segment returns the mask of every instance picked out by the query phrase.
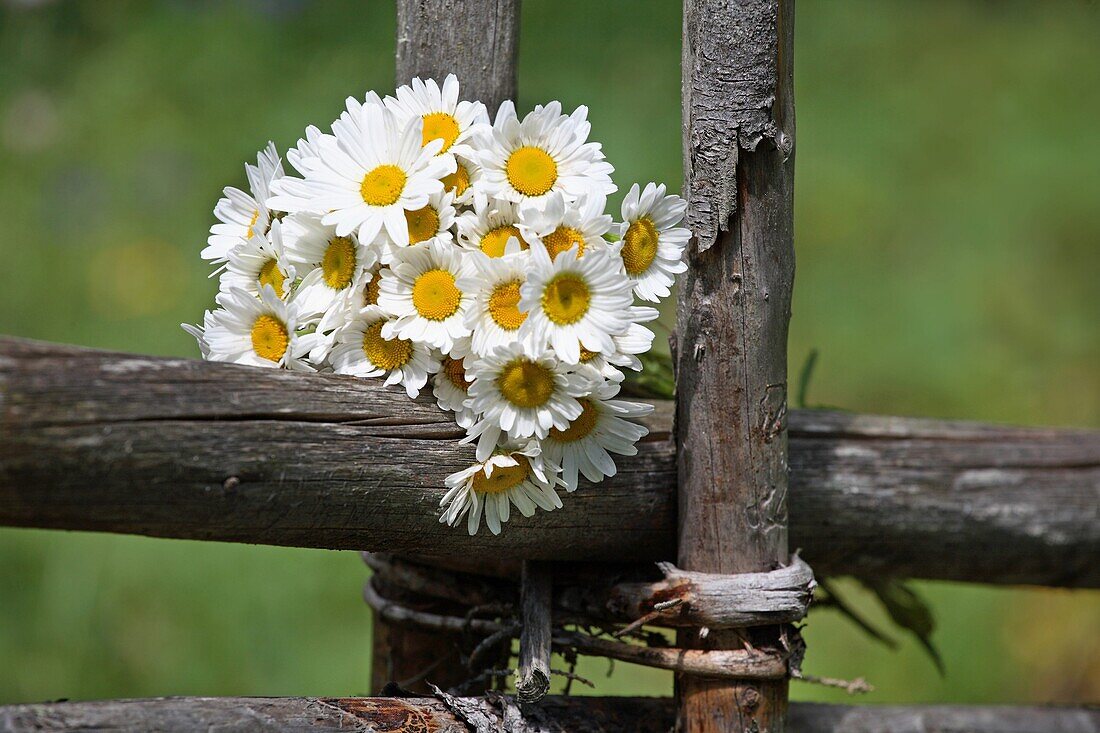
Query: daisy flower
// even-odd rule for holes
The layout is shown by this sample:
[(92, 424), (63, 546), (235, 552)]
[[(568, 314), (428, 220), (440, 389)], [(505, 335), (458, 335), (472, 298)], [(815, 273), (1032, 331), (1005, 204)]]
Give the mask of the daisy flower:
[(250, 191), (246, 192), (234, 187), (226, 187), (223, 192), (225, 196), (217, 203), (214, 213), (219, 222), (211, 227), (207, 246), (201, 252), (201, 257), (214, 263), (226, 262), (230, 252), (241, 243), (252, 238), (255, 233), (265, 234), (273, 216), (267, 204), (273, 182), (286, 176), (274, 142), (269, 142), (266, 148), (258, 153), (256, 166), (245, 164)]
[(520, 229), (520, 217), (518, 206), (511, 202), (496, 200), (490, 203), (475, 204), (474, 209), (463, 213), (457, 220), (458, 235), (460, 244), (468, 249), (480, 251), (490, 257), (502, 257), (510, 240), (515, 238), (524, 251), (530, 247)]
[(256, 233), (246, 241), (242, 242), (229, 253), (228, 262), (220, 277), (220, 290), (227, 291), (235, 288), (244, 289), (258, 298), (262, 286), (270, 286), (281, 300), (289, 298), (296, 271), (286, 256), (280, 222), (275, 220), (268, 235)]
[(296, 330), (298, 325), (298, 307), (294, 300), (285, 303), (276, 294), (271, 285), (263, 285), (257, 297), (238, 287), (218, 294), (216, 301), (221, 308), (213, 313), (204, 332), (204, 337), (209, 347), (209, 359), (265, 367), (282, 367), (293, 370), (314, 371), (303, 359), (312, 347), (314, 339), (310, 336), (299, 336)]
[[(359, 275), (353, 283), (336, 298), (331, 306), (321, 317), (316, 328), (316, 344), (310, 353), (310, 360), (319, 366), (326, 362), (334, 344), (337, 330), (356, 317), (360, 310), (368, 306), (376, 306), (379, 293), (379, 279), (382, 268), (378, 264)], [(393, 317), (388, 312), (387, 317)]]
[[(431, 195), (426, 206), (414, 211), (405, 211), (409, 242), (407, 247), (436, 240), (452, 244), (454, 236), (452, 230), (456, 217), (453, 194), (444, 192)], [(395, 253), (404, 248), (391, 242), (386, 238), (381, 238), (380, 247), (380, 259), (385, 264), (393, 263)]]
[(460, 287), (476, 294), (474, 302), (466, 313), (466, 326), (472, 330), (471, 351), (478, 356), (484, 356), (492, 353), (498, 348), (514, 342), (531, 343), (529, 328), (524, 328), (528, 315), (519, 308), (520, 290), (525, 281), (531, 255), (520, 250), (517, 240), (511, 239), (506, 255), (493, 259), (478, 251), (471, 252), (466, 255), (473, 266), (473, 272), (460, 283)]
[(490, 531), (499, 535), (502, 523), (509, 521), (510, 507), (513, 503), (523, 516), (533, 516), (536, 507), (550, 511), (563, 506), (555, 488), (561, 481), (556, 474), (559, 469), (545, 461), (539, 452), (538, 444), (531, 441), (524, 444), (506, 444), (493, 455), (464, 470), (450, 475), (444, 480), (448, 490), (440, 504), (444, 511), (439, 521), (453, 527), (466, 515), (468, 533), (473, 536), (480, 527), (482, 514)]
[(560, 192), (571, 201), (590, 193), (607, 195), (617, 190), (609, 177), (614, 168), (605, 161), (599, 143), (586, 142), (590, 128), (586, 118), (588, 108), (580, 107), (570, 116), (563, 116), (559, 102), (537, 107), (519, 121), (512, 101), (505, 101), (499, 108), (493, 126), (480, 151), (478, 159), (482, 167), (482, 181), (480, 185), (486, 195), (519, 203), (529, 201), (541, 206), (552, 192)]
[(459, 426), (465, 429), (470, 427), (477, 417), (466, 405), (469, 387), (472, 382), (467, 376), (463, 357), (443, 356), (441, 360), (441, 369), (433, 376), (433, 393), (436, 398), (437, 405), (442, 409), (454, 412), (456, 421)]
[(609, 247), (603, 236), (613, 227), (612, 217), (604, 213), (607, 198), (601, 194), (586, 196), (574, 203), (567, 203), (559, 193), (547, 197), (546, 205), (541, 209), (526, 203), (521, 210), (519, 228), (528, 241), (541, 241), (554, 261), (560, 254), (576, 246), (578, 250), (578, 257), (583, 257), (586, 252)]
[(338, 119), (332, 125), (334, 137), (360, 135), (368, 128), (367, 115), (367, 110), (371, 108), (382, 108), (384, 104), (380, 96), (371, 89), (365, 94), (363, 102), (352, 96), (348, 96), (345, 101), (345, 111), (340, 114)]
[[(324, 146), (336, 144), (335, 136), (323, 132), (314, 125), (309, 125), (306, 129), (304, 138), (299, 139), (295, 147), (288, 149), (287, 158), (295, 170), (301, 172), (305, 170), (306, 166), (302, 161), (307, 158), (315, 158), (321, 155), (320, 151)], [(289, 178), (280, 186), (296, 185), (305, 183), (300, 179)]]
[(474, 155), (473, 139), (482, 127), (488, 127), (489, 119), (485, 106), (482, 102), (459, 101), (459, 82), (454, 74), (448, 74), (441, 89), (434, 79), (421, 80), (418, 76), (410, 84), (396, 89), (396, 97), (387, 96), (383, 103), (395, 114), (399, 126), (403, 127), (412, 119), (422, 119), (421, 145), (426, 146), (434, 140), (443, 140), (442, 146), (436, 154), (440, 155), (448, 153), (469, 158)]
[[(305, 138), (300, 139), (294, 148), (288, 150), (287, 157), (293, 168), (303, 173), (310, 164), (302, 162), (307, 158), (316, 158), (322, 155), (321, 150), (327, 146), (339, 147), (336, 135), (323, 132), (313, 124), (306, 127)], [(345, 110), (333, 124), (333, 128), (344, 128), (348, 137), (362, 136), (366, 126), (364, 119), (364, 110), (370, 106), (380, 107), (384, 105), (381, 99), (372, 89), (365, 96), (364, 102), (350, 96), (345, 99)], [(288, 178), (280, 185), (294, 187), (304, 183), (301, 179)], [(298, 187), (296, 191), (305, 190)]]
[(573, 492), (578, 486), (578, 472), (591, 482), (597, 482), (616, 473), (616, 466), (610, 454), (632, 456), (637, 454), (636, 442), (649, 432), (646, 427), (624, 419), (642, 417), (652, 412), (653, 405), (611, 399), (619, 392), (619, 382), (600, 380), (593, 384), (593, 393), (579, 399), (583, 412), (564, 429), (552, 428), (541, 444), (545, 456), (562, 467), (566, 491)]
[(493, 452), (503, 432), (511, 439), (543, 438), (552, 427), (567, 428), (570, 421), (579, 416), (582, 408), (576, 398), (586, 395), (590, 388), (587, 379), (565, 365), (549, 351), (526, 349), (518, 342), (496, 349), (493, 354), (466, 365), (467, 374), (474, 380), (469, 389), (469, 407), (480, 416), (479, 421), (468, 430), (467, 442), (477, 439), (477, 460), (484, 460)]
[(642, 299), (653, 302), (668, 296), (676, 275), (687, 270), (687, 263), (683, 261), (683, 254), (690, 237), (690, 230), (677, 226), (682, 221), (687, 205), (686, 201), (678, 196), (665, 194), (665, 184), (648, 183), (642, 191), (636, 183), (632, 186), (623, 201), (621, 211), (623, 220), (620, 233), (621, 241), (612, 250), (621, 257), (626, 274), (632, 280), (634, 292)]
[(288, 217), (281, 227), (287, 258), (304, 277), (297, 288), (295, 296), (303, 315), (327, 315), (330, 311), (345, 310), (350, 306), (353, 313), (363, 306), (358, 300), (366, 280), (370, 279), (370, 268), (376, 264), (376, 252), (360, 242), (354, 234), (338, 235), (334, 227), (324, 225), (318, 216), (307, 214), (293, 214)]
[(329, 359), (336, 373), (365, 377), (377, 377), (385, 375), (385, 385), (402, 384), (409, 397), (415, 398), (426, 383), (429, 375), (439, 370), (440, 363), (427, 346), (419, 342), (398, 338), (389, 338), (383, 335), (383, 329), (388, 320), (387, 314), (377, 307), (368, 306), (337, 331)]
[(470, 335), (470, 330), (465, 324), (465, 314), (474, 299), (474, 293), (460, 290), (457, 283), (465, 277), (469, 266), (462, 256), (462, 250), (452, 245), (434, 239), (431, 242), (397, 251), (388, 275), (383, 275), (380, 280), (378, 302), (380, 307), (394, 315), (397, 319), (387, 324), (384, 334), (386, 338), (398, 336), (429, 344), (449, 354), (456, 340)]
[(281, 179), (273, 184), (269, 205), (292, 213), (302, 211), (322, 214), (322, 224), (334, 226), (339, 237), (357, 233), (360, 241), (371, 243), (383, 228), (394, 244), (408, 245), (408, 225), (404, 213), (426, 207), (432, 194), (442, 192), (443, 186), (439, 179), (455, 170), (454, 156), (434, 156), (443, 143), (434, 140), (426, 147), (420, 147), (421, 121), (413, 118), (404, 128), (398, 127), (392, 113), (382, 106), (368, 102), (361, 106), (361, 117), (354, 123), (339, 119), (333, 126), (333, 141), (322, 139), (311, 149), (316, 155), (302, 155), (297, 161), (305, 180)]
[(605, 378), (620, 381), (625, 377), (617, 367), (625, 367), (635, 371), (641, 371), (643, 367), (638, 355), (650, 351), (655, 336), (654, 332), (641, 324), (655, 320), (659, 317), (659, 312), (654, 308), (643, 306), (632, 306), (629, 310), (630, 324), (625, 332), (611, 336), (615, 349), (608, 354), (581, 349), (580, 362), (593, 368)]
[(488, 200), (482, 191), (480, 184), (482, 178), (481, 167), (474, 157), (455, 155), (456, 167), (455, 172), (447, 175), (441, 179), (444, 186), (444, 190), (454, 195), (454, 202), (458, 205), (479, 205), (484, 206)]
[(582, 259), (577, 259), (578, 247), (573, 247), (552, 262), (546, 248), (537, 243), (532, 245), (532, 254), (526, 282), (521, 288), (520, 309), (528, 313), (532, 338), (539, 344), (550, 343), (558, 357), (568, 364), (578, 364), (582, 348), (591, 351), (609, 353), (615, 349), (611, 336), (625, 331), (629, 325), (629, 310), (633, 301), (629, 283), (616, 262), (605, 249), (594, 250)]
[(196, 339), (202, 359), (210, 359), (210, 348), (205, 338), (205, 332), (212, 324), (212, 312), (208, 310), (204, 312), (203, 326), (185, 323), (180, 324), (182, 329), (187, 333)]

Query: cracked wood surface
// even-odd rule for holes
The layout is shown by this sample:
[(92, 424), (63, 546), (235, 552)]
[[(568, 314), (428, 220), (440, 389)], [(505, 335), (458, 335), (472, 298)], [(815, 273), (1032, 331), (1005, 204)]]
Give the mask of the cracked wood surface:
[[(133, 732), (189, 733), (196, 730), (226, 730), (271, 733), (313, 733), (359, 731), (407, 733), (497, 733), (505, 721), (511, 733), (622, 733), (667, 733), (673, 723), (673, 704), (666, 698), (611, 697), (547, 697), (537, 706), (516, 706), (512, 698), (448, 698), (444, 701), (433, 698), (160, 698), (0, 706), (0, 732), (15, 733), (26, 731), (53, 731), (57, 733), (94, 730)], [(1091, 707), (991, 706), (850, 706), (792, 702), (788, 722), (789, 733), (1100, 733), (1100, 709)]]
[(521, 619), (522, 631), (519, 642), (519, 652), (515, 682), (517, 696), (522, 702), (536, 703), (549, 692), (551, 675), (552, 603), (553, 581), (552, 564), (529, 561), (525, 561), (522, 566), (521, 585)]
[[(620, 461), (620, 475), (567, 496), (564, 509), (527, 519), (515, 515), (499, 537), (483, 532), (474, 537), (436, 522), (444, 477), (472, 459), (472, 449), (457, 444), (461, 431), (425, 397), (415, 401), (375, 380), (296, 373), (190, 360), (130, 355), (0, 337), (0, 525), (114, 532), (183, 538), (461, 557), (478, 562), (517, 559), (645, 561), (672, 559), (675, 534), (675, 456), (669, 439), (670, 405), (661, 403), (651, 422), (653, 432), (636, 457)], [(972, 423), (795, 410), (790, 413), (790, 543), (820, 576), (849, 574), (1100, 588), (1100, 432), (995, 426)]]
[(461, 99), (484, 101), (491, 117), (501, 102), (516, 95), (516, 62), (520, 0), (397, 0), (396, 82), (398, 86), (408, 84), (413, 77), (433, 78), (441, 84), (448, 73), (456, 73), (461, 86)]
[[(688, 571), (728, 574), (768, 572), (788, 561), (787, 342), (795, 273), (794, 232), (794, 177), (793, 0), (684, 0), (682, 70), (684, 186), (689, 203), (687, 222), (692, 234), (686, 253), (688, 268), (680, 278), (676, 339), (676, 438), (678, 453), (678, 565)], [(789, 681), (717, 680), (679, 674), (677, 730), (683, 733), (782, 733), (785, 729)], [(710, 650), (736, 648), (746, 643), (775, 650), (786, 646), (786, 630), (778, 624), (737, 631), (715, 630), (705, 637), (693, 628), (679, 631), (678, 645)]]

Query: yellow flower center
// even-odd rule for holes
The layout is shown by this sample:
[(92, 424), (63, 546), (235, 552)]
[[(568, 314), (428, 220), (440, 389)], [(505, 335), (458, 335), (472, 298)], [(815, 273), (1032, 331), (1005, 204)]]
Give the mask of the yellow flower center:
[(367, 173), (361, 182), (360, 193), (363, 200), (366, 204), (373, 206), (387, 206), (396, 203), (404, 189), (407, 179), (405, 172), (398, 166), (390, 164), (385, 164), (376, 167)]
[(405, 216), (408, 227), (410, 244), (414, 245), (428, 240), (435, 236), (439, 229), (440, 221), (439, 214), (430, 204), (420, 209), (413, 211), (405, 210)]
[(510, 155), (506, 163), (506, 174), (510, 183), (515, 190), (527, 196), (540, 196), (550, 191), (557, 179), (557, 164), (547, 152), (537, 147), (525, 146), (517, 149)]
[(527, 314), (519, 310), (520, 290), (521, 283), (518, 279), (499, 284), (495, 287), (489, 297), (488, 310), (493, 321), (505, 331), (516, 331), (525, 321)]
[(565, 272), (555, 276), (547, 285), (542, 295), (541, 302), (543, 311), (552, 322), (558, 325), (571, 325), (581, 320), (588, 311), (591, 300), (591, 294), (588, 286), (577, 274)]
[(455, 278), (452, 273), (441, 269), (432, 269), (421, 274), (414, 283), (412, 290), (412, 300), (417, 313), (428, 320), (441, 321), (450, 317), (458, 310), (462, 294), (455, 284)]
[(559, 254), (567, 251), (577, 245), (577, 259), (583, 256), (585, 247), (585, 241), (581, 232), (571, 227), (560, 226), (550, 234), (543, 237), (543, 242), (553, 262)]
[(599, 356), (600, 352), (596, 352), (590, 351), (582, 347), (580, 349), (580, 362), (586, 363)]
[(472, 490), (479, 494), (497, 494), (506, 492), (520, 485), (530, 475), (530, 463), (525, 456), (513, 454), (511, 457), (517, 461), (517, 466), (493, 466), (492, 476), (486, 476), (483, 470), (476, 472), (473, 478)]
[(426, 146), (431, 140), (442, 139), (444, 144), (439, 154), (448, 150), (454, 144), (460, 132), (458, 121), (450, 114), (445, 112), (435, 112), (423, 115), (422, 146)]
[(443, 177), (441, 180), (444, 185), (445, 191), (453, 192), (456, 197), (461, 197), (470, 186), (470, 175), (468, 169), (459, 162), (455, 172)]
[(322, 276), (325, 283), (334, 290), (340, 290), (347, 287), (353, 278), (357, 260), (356, 249), (353, 241), (348, 237), (337, 236), (330, 240), (323, 256), (322, 265)]
[(497, 378), (497, 385), (503, 397), (514, 405), (524, 408), (538, 407), (546, 403), (554, 392), (555, 382), (553, 371), (544, 366), (521, 356), (505, 365)]
[(652, 220), (647, 217), (643, 217), (632, 223), (628, 228), (623, 239), (624, 243), (621, 252), (626, 272), (631, 276), (637, 276), (645, 272), (650, 266), (656, 257), (658, 249), (658, 233)]
[(276, 317), (266, 314), (262, 314), (254, 321), (251, 331), (251, 341), (254, 352), (262, 358), (275, 362), (281, 360), (287, 350), (289, 342), (289, 336), (286, 326)]
[(273, 258), (266, 261), (261, 268), (258, 277), (258, 281), (261, 288), (266, 285), (270, 285), (273, 289), (277, 297), (282, 298), (284, 293), (283, 284), (284, 286), (285, 276), (279, 268), (276, 260)]
[(364, 306), (377, 305), (380, 291), (380, 279), (379, 275), (376, 271), (371, 279), (366, 285), (364, 289)]
[(481, 239), (479, 245), (482, 252), (493, 259), (504, 255), (508, 241), (512, 237), (516, 237), (519, 242), (521, 250), (529, 250), (529, 245), (521, 236), (518, 228), (514, 225), (502, 225), (487, 232)]
[(567, 443), (578, 441), (588, 436), (597, 425), (600, 412), (592, 400), (583, 398), (578, 400), (582, 407), (582, 413), (570, 423), (569, 427), (563, 430), (551, 428), (550, 437), (558, 442)]
[(384, 339), (381, 334), (384, 322), (379, 321), (365, 328), (363, 339), (363, 351), (368, 360), (377, 367), (387, 371), (399, 368), (408, 363), (412, 356), (412, 344), (409, 340), (397, 338), (393, 339)]
[(245, 238), (250, 239), (254, 234), (254, 227), (258, 220), (260, 213), (258, 209), (255, 209), (252, 214), (247, 229)]
[(452, 385), (463, 392), (468, 392), (469, 387), (472, 382), (467, 380), (464, 366), (463, 359), (454, 359), (446, 356), (443, 361), (442, 368), (445, 375)]

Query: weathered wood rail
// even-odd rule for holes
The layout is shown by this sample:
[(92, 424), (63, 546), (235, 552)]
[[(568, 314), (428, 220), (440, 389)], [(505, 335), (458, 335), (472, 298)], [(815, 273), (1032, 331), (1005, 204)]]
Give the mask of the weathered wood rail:
[[(626, 697), (548, 697), (537, 707), (525, 706), (522, 719), (514, 703), (500, 698), (453, 698), (453, 707), (463, 712), (460, 718), (447, 703), (433, 698), (167, 698), (34, 704), (0, 707), (0, 731), (159, 731), (163, 733), (187, 733), (198, 730), (223, 730), (292, 733), (362, 730), (437, 733), (480, 733), (499, 730), (507, 703), (511, 733), (597, 733), (627, 731), (634, 733), (668, 733), (674, 722), (674, 708), (671, 699)], [(1100, 733), (1100, 709), (1083, 707), (999, 706), (849, 706), (792, 702), (786, 728), (789, 733), (991, 733)]]
[[(454, 424), (427, 399), (411, 402), (402, 392), (348, 377), (303, 374), (223, 364), (122, 354), (0, 337), (0, 525), (117, 532), (167, 537), (484, 558), (659, 560), (674, 556), (675, 454), (667, 433), (671, 411), (664, 405), (653, 418), (654, 433), (615, 478), (572, 494), (563, 509), (527, 520), (516, 516), (498, 538), (484, 532), (472, 537), (435, 522), (443, 477), (471, 458)], [(1100, 588), (1100, 432), (995, 426), (970, 423), (795, 410), (790, 415), (790, 543), (820, 575), (853, 574)]]

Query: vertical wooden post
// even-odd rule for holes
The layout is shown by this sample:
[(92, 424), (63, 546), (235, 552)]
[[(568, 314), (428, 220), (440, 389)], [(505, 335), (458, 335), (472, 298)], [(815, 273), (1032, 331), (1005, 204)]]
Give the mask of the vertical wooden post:
[(491, 117), (504, 99), (516, 99), (516, 60), (518, 45), (520, 0), (397, 0), (396, 80), (398, 85), (408, 84), (415, 75), (442, 81), (449, 72), (458, 75), (463, 99), (478, 99), (485, 103)]
[[(516, 97), (516, 59), (518, 38), (519, 0), (397, 0), (396, 85), (408, 84), (413, 77), (434, 78), (440, 83), (449, 72), (458, 75), (462, 99), (481, 99), (492, 116), (503, 100)], [(413, 690), (425, 691), (424, 677), (445, 689), (472, 676), (461, 664), (453, 637), (419, 630), (388, 625), (375, 614), (373, 651), (372, 688), (376, 693), (389, 681), (416, 680), (408, 684)]]
[[(793, 0), (684, 0), (683, 99), (685, 188), (689, 204), (688, 222), (693, 234), (689, 269), (680, 283), (677, 356), (677, 425), (679, 489), (678, 565), (694, 571), (736, 573), (771, 570), (787, 562), (787, 341), (794, 271), (793, 234)], [(719, 681), (683, 676), (677, 680), (680, 730), (686, 733), (737, 731), (777, 733), (784, 730), (788, 682)], [(781, 631), (775, 626), (743, 632), (683, 632), (682, 645), (709, 648), (776, 645)]]
[(532, 561), (523, 561), (521, 588), (521, 617), (522, 627), (519, 649), (519, 659), (515, 685), (518, 701), (528, 703), (538, 702), (549, 691), (552, 630), (552, 566), (548, 563)]

